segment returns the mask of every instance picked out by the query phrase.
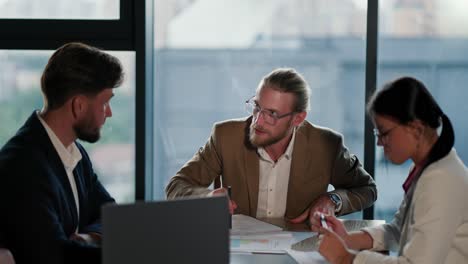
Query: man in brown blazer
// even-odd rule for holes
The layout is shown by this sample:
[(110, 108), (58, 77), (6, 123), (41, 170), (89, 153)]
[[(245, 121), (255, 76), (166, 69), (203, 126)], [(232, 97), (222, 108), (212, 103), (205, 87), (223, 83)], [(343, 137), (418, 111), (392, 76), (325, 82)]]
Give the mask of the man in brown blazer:
[[(167, 199), (185, 196), (209, 196), (226, 192), (225, 186), (232, 186), (230, 209), (239, 213), (259, 218), (284, 217), (293, 222), (314, 221), (313, 213), (319, 211), (324, 213), (341, 215), (364, 209), (372, 205), (378, 196), (374, 181), (362, 167), (356, 156), (350, 154), (345, 146), (341, 135), (327, 128), (316, 126), (305, 120), (309, 103), (309, 88), (303, 77), (293, 69), (276, 69), (262, 79), (256, 91), (256, 95), (245, 103), (252, 115), (246, 118), (224, 121), (214, 125), (211, 135), (206, 144), (180, 170), (170, 181), (166, 188)], [(217, 177), (221, 177), (224, 187), (213, 190), (207, 189)], [(334, 185), (335, 191), (327, 192), (328, 184)]]

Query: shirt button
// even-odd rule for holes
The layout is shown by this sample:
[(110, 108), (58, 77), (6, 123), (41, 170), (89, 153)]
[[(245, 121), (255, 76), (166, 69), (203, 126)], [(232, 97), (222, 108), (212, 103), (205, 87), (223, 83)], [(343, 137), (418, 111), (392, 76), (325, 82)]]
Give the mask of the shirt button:
[(272, 190), (273, 189), (270, 189), (270, 193)]

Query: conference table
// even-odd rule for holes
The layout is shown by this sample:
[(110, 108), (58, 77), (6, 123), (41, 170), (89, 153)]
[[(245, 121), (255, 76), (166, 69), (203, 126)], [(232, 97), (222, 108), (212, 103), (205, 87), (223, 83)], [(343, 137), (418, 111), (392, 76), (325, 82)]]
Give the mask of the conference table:
[[(236, 253), (230, 252), (230, 263), (233, 264), (295, 264), (299, 263), (292, 257), (288, 254), (264, 254), (254, 253), (256, 254), (248, 253)], [(267, 218), (262, 219), (258, 219), (264, 222), (283, 228), (284, 231), (301, 232), (310, 232), (310, 228), (305, 224), (293, 224), (283, 219)], [(370, 227), (383, 224), (386, 222), (383, 220), (349, 220), (345, 219), (347, 220), (343, 220), (345, 226), (348, 231), (355, 231), (365, 227)], [(318, 259), (315, 263), (328, 263), (323, 259)], [(316, 239), (312, 239), (312, 241), (316, 241)]]

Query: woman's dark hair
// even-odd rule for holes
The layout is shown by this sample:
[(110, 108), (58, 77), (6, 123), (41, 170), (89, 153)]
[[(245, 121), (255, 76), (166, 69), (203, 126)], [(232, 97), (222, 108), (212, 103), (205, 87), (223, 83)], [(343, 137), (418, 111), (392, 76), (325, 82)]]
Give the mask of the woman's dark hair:
[(411, 77), (403, 77), (387, 83), (381, 90), (375, 92), (367, 104), (367, 111), (370, 116), (377, 115), (390, 117), (405, 125), (412, 121), (418, 119), (428, 126), (435, 129), (439, 127), (442, 122), (442, 131), (437, 141), (432, 148), (427, 159), (426, 163), (423, 168), (447, 155), (451, 150), (454, 144), (455, 137), (452, 125), (448, 117), (443, 112), (423, 83)]
[(82, 43), (75, 42), (66, 44), (56, 50), (49, 60), (42, 75), (41, 82), (42, 91), (45, 98), (47, 109), (52, 110), (60, 107), (71, 97), (79, 94), (83, 94), (89, 96), (93, 96), (107, 88), (115, 88), (121, 85), (123, 78), (123, 71), (121, 63), (117, 58), (98, 49)]

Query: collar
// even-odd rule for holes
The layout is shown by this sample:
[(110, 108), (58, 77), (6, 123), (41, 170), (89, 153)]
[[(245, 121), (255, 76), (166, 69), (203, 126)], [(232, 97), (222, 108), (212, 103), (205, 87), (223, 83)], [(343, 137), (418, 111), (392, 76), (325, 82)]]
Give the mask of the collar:
[[(291, 139), (285, 152), (280, 157), (278, 160), (284, 157), (289, 160), (292, 158), (292, 155), (294, 147), (295, 137), (296, 131), (296, 127), (294, 127), (293, 132), (293, 134)], [(257, 152), (260, 156), (262, 159), (271, 161), (271, 159), (268, 154), (264, 148), (265, 147), (259, 147), (257, 150)]]
[(39, 114), (39, 111), (37, 111), (36, 114), (39, 120), (43, 126), (47, 133), (54, 147), (63, 163), (66, 170), (73, 170), (78, 162), (83, 158), (78, 148), (74, 142), (67, 147), (65, 147), (54, 132), (42, 118)]

